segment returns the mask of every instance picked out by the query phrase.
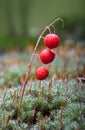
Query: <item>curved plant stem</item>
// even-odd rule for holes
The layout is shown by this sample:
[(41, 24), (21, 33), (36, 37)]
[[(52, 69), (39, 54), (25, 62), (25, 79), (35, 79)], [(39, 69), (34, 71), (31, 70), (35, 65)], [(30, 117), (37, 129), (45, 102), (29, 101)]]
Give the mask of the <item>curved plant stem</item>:
[(55, 29), (55, 28), (52, 24), (51, 26), (54, 30), (54, 34), (56, 32)]
[(62, 22), (62, 27), (64, 27), (64, 23), (63, 19), (59, 18), (56, 19), (47, 26), (46, 26), (40, 35), (38, 39), (33, 52), (31, 57), (30, 62), (28, 65), (27, 70), (27, 72), (24, 83), (23, 84), (20, 96), (19, 107), (18, 111), (19, 113), (22, 103), (22, 101), (24, 93), (26, 86), (27, 83), (29, 78), (31, 69), (32, 63), (34, 57), (38, 46), (41, 39), (48, 28), (50, 28), (50, 26), (52, 26), (55, 22), (60, 21)]
[(49, 33), (51, 33), (51, 30), (49, 26), (46, 26), (47, 30), (48, 28)]

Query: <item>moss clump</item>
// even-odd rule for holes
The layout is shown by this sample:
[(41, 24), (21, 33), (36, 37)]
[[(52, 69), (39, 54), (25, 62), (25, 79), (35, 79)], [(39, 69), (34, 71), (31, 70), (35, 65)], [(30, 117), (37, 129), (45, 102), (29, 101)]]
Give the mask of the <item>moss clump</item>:
[[(7, 94), (3, 103), (1, 103), (0, 108), (0, 129), (3, 130), (16, 130), (14, 129), (23, 130), (33, 130), (33, 128), (37, 130), (80, 130), (84, 130), (85, 128), (84, 121), (85, 123), (85, 101), (84, 96), (85, 86), (83, 85), (81, 90), (78, 92), (76, 91), (76, 87), (78, 90), (78, 84), (76, 84), (76, 83), (77, 82), (72, 80), (68, 81), (68, 91), (66, 90), (66, 86), (65, 82), (64, 84), (59, 81), (52, 81), (52, 83), (48, 81), (44, 82), (42, 82), (39, 86), (39, 83), (37, 82), (33, 82), (30, 89), (30, 84), (28, 84), (28, 85), (23, 98), (22, 105), (18, 116), (18, 108), (20, 91), (15, 90), (11, 97), (9, 91)], [(68, 94), (65, 93), (68, 92)]]

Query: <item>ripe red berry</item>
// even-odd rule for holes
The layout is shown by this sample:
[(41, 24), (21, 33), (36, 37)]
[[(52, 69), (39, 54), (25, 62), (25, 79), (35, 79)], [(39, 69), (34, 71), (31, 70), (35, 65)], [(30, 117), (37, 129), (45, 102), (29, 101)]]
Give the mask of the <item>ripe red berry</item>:
[(53, 61), (55, 57), (55, 54), (52, 50), (48, 49), (44, 49), (40, 54), (40, 58), (43, 63), (46, 64), (47, 64)]
[(39, 80), (43, 80), (47, 78), (49, 74), (49, 70), (44, 66), (39, 66), (41, 67), (37, 68), (36, 73), (36, 78)]
[(59, 45), (60, 41), (60, 39), (58, 35), (51, 33), (52, 34), (47, 34), (45, 38), (44, 37), (44, 42), (47, 47), (51, 49), (55, 48)]

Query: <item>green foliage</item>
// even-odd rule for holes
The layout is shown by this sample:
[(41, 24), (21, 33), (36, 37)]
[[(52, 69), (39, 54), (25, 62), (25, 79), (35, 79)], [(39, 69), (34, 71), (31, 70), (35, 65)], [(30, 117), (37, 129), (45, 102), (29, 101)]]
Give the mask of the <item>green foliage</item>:
[[(66, 91), (66, 84), (61, 81), (52, 81), (52, 85), (51, 82), (47, 81), (45, 82), (41, 82), (41, 84), (37, 82), (29, 83), (25, 92), (25, 94), (23, 98), (22, 106), (18, 116), (18, 112), (19, 94), (19, 90), (16, 90), (16, 92), (13, 92), (11, 98), (9, 92), (7, 94), (5, 98), (4, 102), (1, 103), (0, 108), (0, 129), (4, 130), (5, 129), (9, 130), (7, 129), (14, 130), (12, 129), (25, 130), (29, 129), (33, 130), (34, 128), (38, 130), (58, 130), (62, 128), (64, 130), (75, 130), (73, 129), (84, 130), (85, 128), (84, 122), (85, 120), (85, 113), (84, 94), (85, 88), (83, 84), (82, 89), (80, 92), (76, 92), (76, 88), (78, 87), (75, 80), (72, 80), (68, 81), (68, 96), (67, 98)], [(49, 84), (52, 86), (50, 86), (51, 92), (49, 89)], [(30, 89), (30, 84), (32, 87)], [(59, 92), (59, 93), (56, 92), (60, 91)], [(45, 86), (44, 88), (42, 87)]]

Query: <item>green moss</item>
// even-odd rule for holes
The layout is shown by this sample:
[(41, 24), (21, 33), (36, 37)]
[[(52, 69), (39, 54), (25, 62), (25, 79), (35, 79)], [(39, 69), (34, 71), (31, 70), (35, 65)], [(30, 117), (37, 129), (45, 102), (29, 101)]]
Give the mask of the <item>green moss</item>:
[[(25, 92), (25, 94), (23, 98), (22, 105), (21, 110), (20, 108), (19, 117), (18, 114), (19, 94), (19, 90), (16, 94), (17, 95), (15, 101), (13, 102), (14, 97), (14, 93), (10, 99), (10, 97), (9, 92), (6, 96), (4, 103), (1, 104), (0, 109), (0, 128), (9, 130), (8, 129), (12, 130), (14, 129), (27, 130), (29, 127), (30, 129), (34, 128), (42, 130), (59, 130), (61, 126), (63, 130), (72, 130), (76, 129), (83, 130), (85, 129), (84, 123), (85, 119), (85, 111), (84, 98), (84, 94), (81, 89), (81, 91), (80, 93), (75, 91), (77, 86), (76, 85), (76, 81), (70, 80), (69, 82), (68, 95), (68, 99), (65, 94), (66, 93), (65, 84), (63, 84), (64, 89), (62, 89), (62, 83), (59, 87), (59, 81), (53, 81), (52, 83), (52, 87), (50, 95), (49, 96), (49, 91), (47, 86), (46, 88), (45, 86), (43, 96), (41, 95), (42, 91), (42, 87), (41, 86), (39, 90), (39, 84), (38, 82), (34, 82), (30, 85), (32, 85), (31, 92), (30, 94), (27, 93), (29, 88), (30, 84), (28, 86)], [(42, 86), (48, 84), (46, 85), (50, 84), (46, 82), (42, 82), (41, 85)], [(60, 95), (57, 95), (56, 92), (58, 89), (60, 93)], [(85, 88), (83, 87), (82, 86), (83, 92)], [(71, 88), (72, 91), (70, 91), (70, 86)], [(62, 127), (60, 124), (61, 121)], [(62, 97), (62, 93), (64, 93), (63, 95)], [(47, 99), (50, 98), (50, 100)], [(36, 91), (35, 89), (36, 86)], [(81, 114), (80, 112), (81, 110)], [(61, 117), (62, 115), (62, 119)], [(16, 124), (17, 122), (17, 126)]]

